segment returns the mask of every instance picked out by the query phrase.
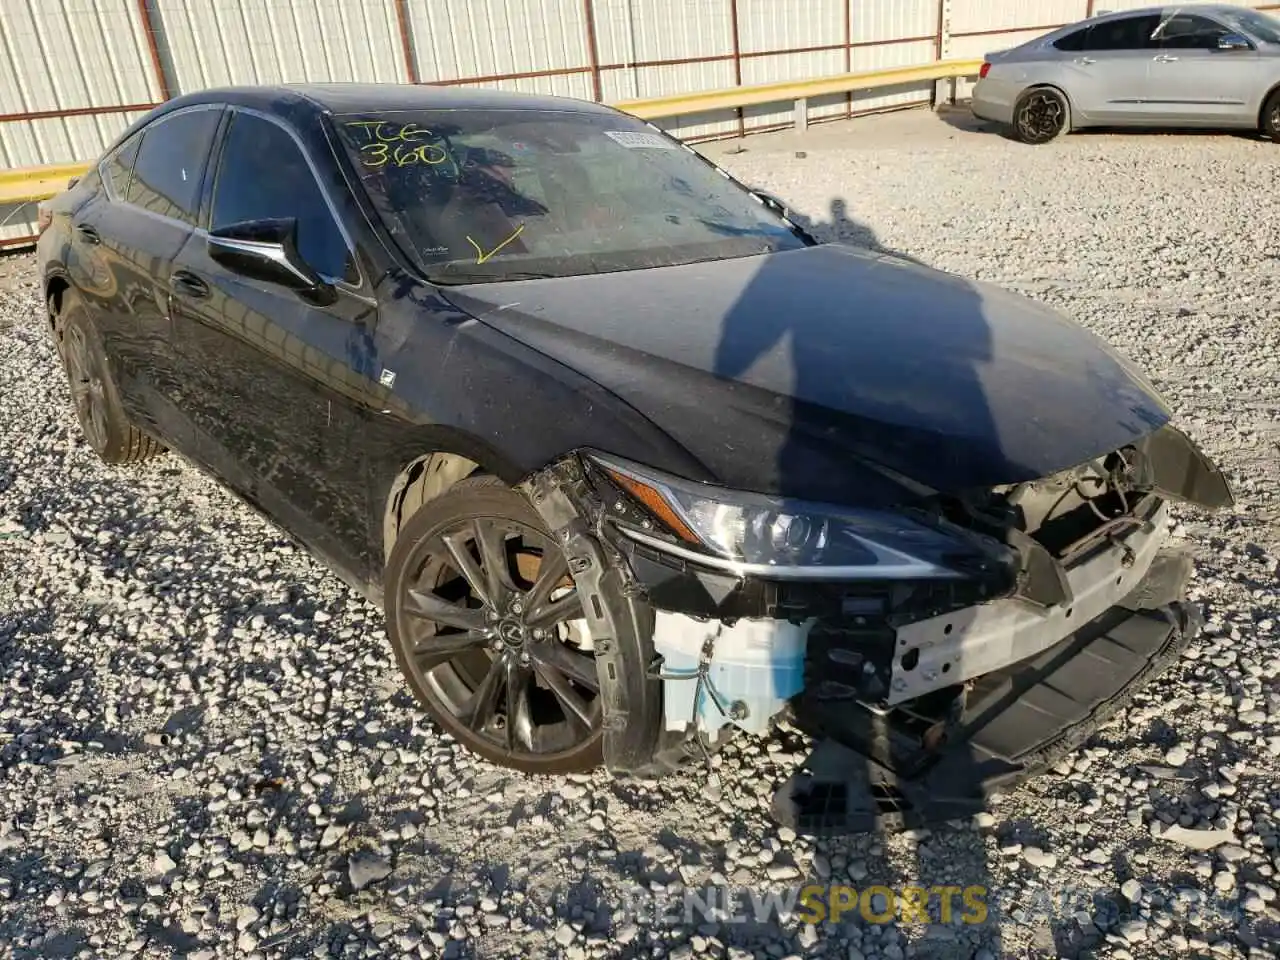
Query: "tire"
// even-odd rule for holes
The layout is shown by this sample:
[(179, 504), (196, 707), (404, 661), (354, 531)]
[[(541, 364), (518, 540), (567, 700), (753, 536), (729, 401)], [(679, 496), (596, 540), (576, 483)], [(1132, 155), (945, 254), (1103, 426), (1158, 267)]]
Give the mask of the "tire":
[(61, 294), (61, 309), (55, 316), (55, 338), (79, 424), (86, 441), (100, 459), (109, 464), (125, 464), (144, 461), (164, 452), (163, 446), (131, 424), (125, 414), (99, 338), (86, 308), (73, 291), (67, 290)]
[(389, 638), (400, 669), (414, 695), (439, 726), (473, 752), (498, 765), (532, 774), (581, 773), (602, 764), (603, 713), (590, 639), (567, 562), (531, 504), (523, 496), (490, 476), (466, 478), (418, 509), (403, 525), (389, 558), (384, 577), (384, 604)]
[(1280, 88), (1270, 94), (1263, 107), (1261, 118), (1261, 130), (1274, 142), (1280, 144)]
[(1064, 95), (1056, 89), (1043, 87), (1026, 91), (1019, 99), (1014, 109), (1011, 133), (1014, 138), (1023, 143), (1037, 145), (1050, 142), (1066, 134), (1070, 129), (1070, 107)]

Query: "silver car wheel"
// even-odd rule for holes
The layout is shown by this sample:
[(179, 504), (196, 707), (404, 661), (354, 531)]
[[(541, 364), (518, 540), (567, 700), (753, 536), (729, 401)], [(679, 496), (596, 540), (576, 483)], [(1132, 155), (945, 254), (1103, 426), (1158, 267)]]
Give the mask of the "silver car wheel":
[(1024, 142), (1032, 144), (1045, 143), (1061, 134), (1066, 127), (1068, 115), (1066, 103), (1060, 94), (1052, 90), (1035, 90), (1026, 95), (1019, 104), (1015, 114), (1015, 125), (1018, 138)]

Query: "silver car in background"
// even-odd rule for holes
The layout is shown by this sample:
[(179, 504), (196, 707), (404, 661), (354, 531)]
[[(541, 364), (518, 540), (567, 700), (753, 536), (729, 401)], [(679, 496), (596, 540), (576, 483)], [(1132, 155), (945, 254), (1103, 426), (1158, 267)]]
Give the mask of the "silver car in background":
[(1186, 4), (1132, 10), (1095, 17), (1057, 30), (1022, 45), (986, 56), (971, 102), (975, 116), (1009, 126), (1015, 138), (1027, 143), (1045, 143), (1073, 129), (1096, 126), (1248, 128), (1261, 131), (1280, 143), (1280, 18), (1245, 7), (1210, 4)]

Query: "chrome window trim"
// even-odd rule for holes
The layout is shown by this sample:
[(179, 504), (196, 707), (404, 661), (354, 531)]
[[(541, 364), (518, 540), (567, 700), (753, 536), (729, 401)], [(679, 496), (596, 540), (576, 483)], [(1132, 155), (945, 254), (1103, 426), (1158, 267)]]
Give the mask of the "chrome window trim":
[(291, 274), (305, 283), (311, 280), (293, 266), (278, 244), (267, 242), (253, 241), (221, 237), (211, 239), (216, 243), (222, 246), (263, 257), (285, 268)]
[[(321, 278), (341, 291), (344, 295), (373, 307), (378, 307), (377, 299), (364, 292), (362, 288), (354, 287), (344, 281), (340, 282), (334, 282), (322, 276)], [(203, 227), (196, 227), (192, 232), (194, 236), (202, 239), (207, 242), (211, 239), (215, 239), (219, 243), (227, 245), (235, 245), (248, 251), (248, 245), (258, 243), (254, 241), (233, 240), (222, 237), (213, 238), (209, 230)], [(150, 213), (144, 209), (143, 213)], [(278, 259), (272, 256), (273, 261)], [(300, 276), (295, 271), (291, 271)]]

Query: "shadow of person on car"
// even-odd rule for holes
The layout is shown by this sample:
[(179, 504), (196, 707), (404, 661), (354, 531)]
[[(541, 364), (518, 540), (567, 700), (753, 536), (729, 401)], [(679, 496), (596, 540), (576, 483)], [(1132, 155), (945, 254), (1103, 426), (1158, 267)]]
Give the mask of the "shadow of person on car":
[[(997, 349), (981, 291), (962, 278), (929, 272), (919, 263), (881, 246), (873, 230), (849, 216), (844, 200), (835, 199), (827, 223), (796, 217), (820, 246), (764, 257), (724, 320), (713, 371), (740, 385), (739, 403), (758, 414), (757, 450), (774, 464), (772, 487), (787, 499), (834, 503), (858, 501), (887, 507), (912, 497), (899, 478), (969, 487), (988, 472), (978, 451), (984, 446), (1003, 456), (1001, 440), (1020, 407), (985, 379)], [(780, 789), (775, 807), (781, 822), (816, 840), (818, 856), (806, 884), (823, 888), (799, 913), (819, 937), (843, 937), (864, 954), (904, 957), (907, 939), (916, 940), (916, 957), (1000, 956), (1000, 929), (983, 834), (972, 817), (984, 808), (979, 763), (964, 743), (945, 744), (949, 713), (962, 689), (958, 684), (911, 702), (921, 717), (882, 707), (891, 690), (905, 678), (925, 690), (937, 686), (937, 677), (910, 677), (919, 653), (899, 649), (885, 609), (887, 591), (865, 582), (857, 589), (823, 586), (794, 592), (825, 612), (809, 636), (804, 693), (797, 701), (796, 722), (816, 746), (800, 773)], [(893, 615), (908, 622), (935, 615), (921, 607)]]
[(791, 220), (820, 242), (845, 244), (871, 251), (878, 254), (886, 254), (922, 266), (926, 265), (908, 254), (883, 246), (873, 229), (849, 215), (847, 201), (842, 197), (833, 197), (829, 202), (828, 212), (829, 218), (825, 221), (811, 219), (799, 211), (787, 211)]

